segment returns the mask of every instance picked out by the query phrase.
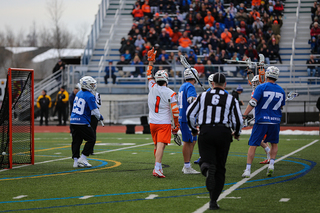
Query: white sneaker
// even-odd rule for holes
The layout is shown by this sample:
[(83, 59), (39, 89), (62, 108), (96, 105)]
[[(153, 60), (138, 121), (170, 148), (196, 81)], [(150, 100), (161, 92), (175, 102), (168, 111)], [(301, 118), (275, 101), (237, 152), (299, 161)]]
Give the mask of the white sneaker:
[(244, 173), (242, 175), (243, 178), (249, 178), (251, 174), (250, 170), (246, 170), (248, 169), (244, 170)]
[(184, 167), (183, 166), (182, 172), (185, 174), (199, 174), (201, 173), (197, 171), (191, 167), (188, 168)]
[(269, 165), (268, 169), (267, 170), (267, 176), (270, 177), (271, 177), (274, 172), (274, 165)]
[(74, 162), (73, 167), (75, 168), (79, 167), (78, 164), (78, 162)]
[(88, 163), (89, 162), (85, 159), (80, 158), (78, 161), (78, 167), (92, 167), (92, 165)]

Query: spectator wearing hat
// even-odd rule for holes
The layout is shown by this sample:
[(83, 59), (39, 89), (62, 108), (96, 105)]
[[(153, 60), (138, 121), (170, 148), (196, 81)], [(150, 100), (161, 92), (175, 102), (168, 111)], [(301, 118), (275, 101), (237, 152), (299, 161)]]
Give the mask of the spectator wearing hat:
[(235, 17), (237, 20), (236, 24), (238, 27), (241, 21), (242, 21), (246, 22), (248, 18), (247, 13), (244, 12), (244, 8), (242, 7), (239, 8), (239, 13), (238, 11)]
[(213, 27), (214, 23), (215, 20), (213, 16), (212, 17), (210, 10), (209, 12), (208, 10), (207, 15), (204, 19), (204, 23), (207, 25), (208, 23), (210, 27)]
[(237, 100), (238, 100), (240, 106), (244, 105), (243, 101), (241, 100), (240, 100), (239, 96), (243, 91), (243, 89), (241, 85), (237, 85), (239, 86), (234, 90), (232, 92), (232, 96)]
[(309, 77), (315, 77), (316, 71), (316, 66), (312, 65), (315, 64), (317, 64), (317, 62), (318, 61), (314, 60), (314, 56), (312, 55), (310, 55), (310, 59), (307, 60), (306, 64), (308, 65), (307, 68), (307, 72)]
[(110, 74), (113, 80), (113, 84), (115, 84), (116, 80), (117, 75), (116, 77), (115, 73), (117, 72), (114, 66), (113, 65), (113, 61), (111, 60), (109, 60), (109, 62), (108, 66), (105, 67), (105, 72), (106, 74), (104, 78), (105, 82), (105, 84), (108, 84), (108, 80), (110, 76)]
[(217, 21), (215, 25), (214, 34), (219, 38), (221, 38), (221, 34), (223, 31), (222, 27), (220, 27), (220, 23), (218, 22)]
[(274, 59), (276, 56), (281, 64), (282, 64), (282, 62), (279, 52), (279, 46), (280, 45), (276, 44), (276, 39), (274, 38), (272, 38), (272, 42), (268, 45), (270, 55), (270, 59)]
[(275, 20), (274, 21), (272, 25), (272, 30), (275, 35), (280, 35), (280, 27), (281, 27), (278, 22), (279, 21)]
[(189, 39), (188, 34), (186, 31), (182, 34), (184, 35), (179, 39), (179, 45), (178, 50), (180, 50), (182, 52), (186, 52), (188, 55), (190, 50), (190, 45), (192, 45), (192, 41)]

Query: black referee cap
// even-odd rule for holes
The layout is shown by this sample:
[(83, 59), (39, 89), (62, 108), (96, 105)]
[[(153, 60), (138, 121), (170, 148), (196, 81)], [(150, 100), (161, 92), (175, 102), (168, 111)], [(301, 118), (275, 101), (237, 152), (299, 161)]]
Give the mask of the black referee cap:
[(220, 73), (215, 73), (217, 74), (214, 74), (213, 78), (213, 82), (221, 84), (221, 83), (225, 83), (226, 82), (226, 78), (224, 74)]

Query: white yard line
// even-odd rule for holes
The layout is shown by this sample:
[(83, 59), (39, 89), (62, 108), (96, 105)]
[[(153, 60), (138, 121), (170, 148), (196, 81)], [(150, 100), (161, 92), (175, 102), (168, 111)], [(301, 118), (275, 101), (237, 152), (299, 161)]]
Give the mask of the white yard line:
[[(150, 143), (143, 144), (127, 147), (125, 147), (117, 149), (110, 150), (98, 152), (95, 153), (96, 156), (96, 154), (100, 154), (107, 153), (117, 151), (128, 149), (144, 146), (149, 145), (155, 144), (152, 142)], [(47, 161), (39, 162), (35, 163), (35, 165), (40, 164), (53, 162), (58, 161), (70, 159), (70, 157), (64, 157), (66, 158), (61, 158)], [(13, 167), (12, 169), (22, 168), (23, 167), (30, 166), (30, 164), (26, 164), (28, 165), (24, 165)], [(3, 169), (1, 170), (0, 171), (0, 172), (11, 171), (8, 169)]]
[[(266, 168), (268, 167), (268, 165), (264, 165), (264, 166), (260, 168), (254, 172), (250, 175), (250, 178), (245, 178), (238, 182), (234, 185), (223, 192), (219, 197), (217, 201), (227, 197), (225, 196), (227, 196), (242, 185), (262, 171)], [(319, 141), (320, 140), (316, 140), (312, 142), (282, 157), (274, 161), (276, 163), (298, 152), (310, 146)], [(202, 213), (207, 210), (208, 210), (209, 206), (209, 202), (195, 211), (192, 213)]]

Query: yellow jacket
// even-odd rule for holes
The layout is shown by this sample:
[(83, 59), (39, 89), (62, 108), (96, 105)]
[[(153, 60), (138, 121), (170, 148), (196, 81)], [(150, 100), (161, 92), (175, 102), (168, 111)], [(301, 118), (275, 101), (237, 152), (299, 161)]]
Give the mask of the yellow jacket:
[(51, 97), (47, 95), (43, 96), (44, 95), (40, 95), (37, 100), (37, 107), (41, 109), (42, 108), (51, 108), (52, 104), (51, 99)]
[(62, 92), (60, 91), (59, 91), (56, 98), (55, 105), (59, 105), (63, 103), (64, 104), (68, 103), (69, 97), (69, 95), (67, 91), (66, 90)]

